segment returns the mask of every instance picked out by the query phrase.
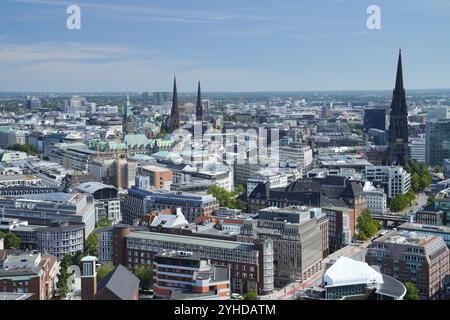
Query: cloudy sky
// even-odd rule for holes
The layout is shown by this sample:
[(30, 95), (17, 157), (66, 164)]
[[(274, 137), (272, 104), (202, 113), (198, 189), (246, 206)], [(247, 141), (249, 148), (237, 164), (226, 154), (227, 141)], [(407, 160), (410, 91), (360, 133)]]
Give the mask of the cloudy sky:
[[(0, 91), (171, 91), (171, 79), (176, 73), (181, 91), (195, 91), (197, 80), (201, 80), (204, 91), (276, 91), (389, 89), (393, 88), (398, 47), (403, 47), (405, 84), (408, 89), (450, 88), (450, 2), (445, 0), (189, 0), (0, 0)], [(81, 9), (81, 30), (67, 30), (67, 6), (77, 4)], [(368, 17), (367, 6), (377, 4), (381, 9), (381, 30), (368, 30), (366, 23)]]

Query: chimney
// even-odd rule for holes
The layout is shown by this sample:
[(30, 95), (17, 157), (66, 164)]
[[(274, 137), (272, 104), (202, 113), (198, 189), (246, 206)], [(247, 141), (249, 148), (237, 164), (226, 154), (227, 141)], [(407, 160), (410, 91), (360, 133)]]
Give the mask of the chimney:
[(95, 300), (95, 296), (97, 292), (96, 268), (96, 262), (98, 261), (97, 257), (87, 256), (81, 259), (82, 268), (81, 283), (81, 300)]

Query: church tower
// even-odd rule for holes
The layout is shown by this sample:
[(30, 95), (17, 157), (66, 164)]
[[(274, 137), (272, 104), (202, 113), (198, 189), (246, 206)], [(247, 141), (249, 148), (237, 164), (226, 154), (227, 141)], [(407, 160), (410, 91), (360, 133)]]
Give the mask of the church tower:
[(405, 91), (403, 83), (402, 60), (401, 49), (399, 53), (396, 81), (390, 112), (389, 139), (388, 151), (390, 163), (393, 165), (399, 165), (404, 166), (409, 160), (408, 129), (408, 108), (407, 108)]
[(172, 104), (171, 113), (169, 120), (168, 128), (170, 132), (171, 133), (176, 130), (180, 128), (180, 114), (178, 102), (178, 98), (176, 81), (176, 77), (174, 77), (173, 94)]
[(196, 106), (196, 120), (199, 121), (203, 122), (203, 109), (201, 92), (201, 88), (200, 81), (198, 83), (198, 88)]

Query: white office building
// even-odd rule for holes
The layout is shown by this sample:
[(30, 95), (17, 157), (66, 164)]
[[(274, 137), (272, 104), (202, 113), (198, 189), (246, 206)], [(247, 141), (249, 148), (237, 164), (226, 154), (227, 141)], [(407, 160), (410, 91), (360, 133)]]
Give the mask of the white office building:
[(406, 194), (409, 190), (411, 186), (411, 176), (403, 167), (399, 166), (367, 166), (364, 171), (363, 175), (365, 180), (370, 181), (375, 185), (381, 185), (384, 189), (386, 193), (388, 198), (393, 198), (399, 194)]
[(292, 143), (290, 146), (280, 147), (279, 151), (279, 155), (281, 160), (291, 160), (297, 162), (302, 166), (303, 172), (307, 172), (312, 168), (313, 154), (312, 150), (310, 146), (299, 143)]
[(377, 214), (382, 214), (386, 212), (387, 208), (387, 196), (385, 192), (381, 189), (374, 187), (370, 181), (366, 181), (363, 188), (363, 192), (365, 197), (367, 201), (367, 207), (372, 213)]

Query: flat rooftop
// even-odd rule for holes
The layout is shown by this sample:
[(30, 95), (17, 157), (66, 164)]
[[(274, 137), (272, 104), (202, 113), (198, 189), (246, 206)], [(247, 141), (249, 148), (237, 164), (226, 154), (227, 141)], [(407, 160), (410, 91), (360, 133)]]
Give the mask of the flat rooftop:
[(252, 251), (256, 250), (252, 244), (250, 244), (232, 241), (213, 239), (207, 239), (199, 237), (185, 236), (179, 235), (158, 233), (154, 232), (138, 231), (132, 231), (126, 238), (135, 238), (145, 240), (160, 241), (176, 243), (183, 243), (191, 245), (196, 245), (202, 247), (207, 246), (211, 247), (227, 249), (231, 250)]

